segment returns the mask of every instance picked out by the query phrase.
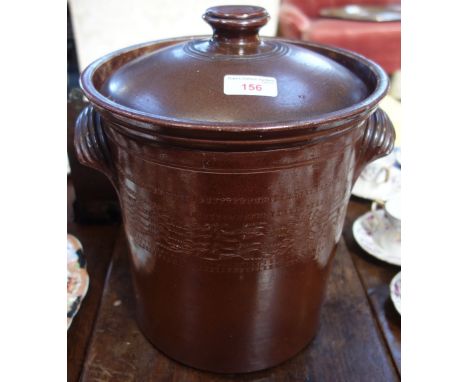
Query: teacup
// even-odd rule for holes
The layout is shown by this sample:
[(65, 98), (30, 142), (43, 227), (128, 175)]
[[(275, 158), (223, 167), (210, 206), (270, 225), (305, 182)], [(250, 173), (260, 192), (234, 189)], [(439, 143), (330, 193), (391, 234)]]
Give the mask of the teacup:
[(389, 155), (368, 164), (363, 170), (360, 176), (362, 180), (366, 181), (375, 186), (388, 182), (390, 179), (390, 170), (394, 163), (394, 159), (393, 155)]
[(376, 211), (379, 207), (383, 207), (384, 211), (383, 217), (379, 222), (374, 232), (374, 240), (383, 248), (393, 253), (399, 253), (401, 249), (401, 218), (400, 199), (400, 195), (398, 194), (389, 199), (385, 203), (377, 202), (372, 203), (372, 210)]

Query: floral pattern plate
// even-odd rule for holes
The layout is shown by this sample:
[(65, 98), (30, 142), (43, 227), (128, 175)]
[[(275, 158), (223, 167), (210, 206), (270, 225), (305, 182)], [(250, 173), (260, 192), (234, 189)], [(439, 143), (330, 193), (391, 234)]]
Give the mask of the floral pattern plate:
[(67, 236), (67, 327), (69, 328), (75, 315), (78, 311), (82, 301), (84, 298), (87, 292), (89, 284), (89, 277), (86, 268), (86, 264), (81, 243), (77, 238), (69, 234)]
[(396, 309), (401, 316), (401, 272), (399, 272), (392, 280), (390, 284), (390, 296), (393, 303)]
[(357, 219), (353, 225), (353, 235), (359, 246), (371, 255), (382, 261), (395, 265), (401, 266), (401, 256), (400, 252), (397, 253), (388, 251), (387, 249), (382, 247), (379, 243), (375, 241), (374, 236), (381, 219), (385, 219), (384, 212), (383, 210), (378, 210), (376, 211), (370, 211)]

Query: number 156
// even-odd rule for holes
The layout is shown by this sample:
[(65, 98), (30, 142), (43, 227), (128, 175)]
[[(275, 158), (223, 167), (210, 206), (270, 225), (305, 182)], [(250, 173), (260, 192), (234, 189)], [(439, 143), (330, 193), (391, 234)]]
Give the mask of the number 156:
[(245, 90), (255, 91), (260, 91), (262, 90), (262, 86), (263, 85), (259, 84), (254, 85), (256, 84), (249, 83), (251, 84), (243, 84), (241, 85), (244, 91)]

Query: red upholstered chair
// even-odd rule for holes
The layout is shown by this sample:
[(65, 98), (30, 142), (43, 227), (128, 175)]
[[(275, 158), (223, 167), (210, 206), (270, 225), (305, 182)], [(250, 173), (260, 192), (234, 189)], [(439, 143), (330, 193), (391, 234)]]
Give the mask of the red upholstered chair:
[(361, 54), (380, 64), (390, 75), (401, 68), (401, 22), (382, 22), (352, 21), (319, 17), (319, 13), (322, 8), (343, 6), (352, 4), (363, 5), (376, 5), (399, 4), (398, 0), (283, 0), (280, 9), (279, 19), (280, 33), (283, 38), (298, 39), (331, 45), (351, 50)]

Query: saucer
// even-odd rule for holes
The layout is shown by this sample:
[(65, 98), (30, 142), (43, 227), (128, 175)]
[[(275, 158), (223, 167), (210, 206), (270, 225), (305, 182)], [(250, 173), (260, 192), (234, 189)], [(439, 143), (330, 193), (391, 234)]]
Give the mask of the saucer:
[(356, 241), (360, 246), (363, 249), (371, 255), (382, 261), (395, 265), (401, 266), (401, 252), (399, 251), (392, 252), (385, 248), (375, 241), (375, 232), (381, 219), (385, 219), (384, 212), (383, 210), (379, 210), (375, 211), (370, 211), (358, 218), (353, 225), (353, 235)]
[(69, 328), (75, 315), (78, 311), (81, 304), (87, 292), (89, 284), (89, 277), (85, 267), (86, 265), (82, 246), (78, 239), (72, 235), (68, 234), (67, 237), (67, 329)]
[(396, 309), (401, 316), (401, 272), (399, 272), (392, 280), (390, 284), (390, 296), (393, 303)]
[(386, 201), (401, 190), (401, 170), (395, 166), (389, 167), (389, 180), (384, 183), (375, 183), (365, 180), (361, 177), (358, 178), (352, 190), (352, 195), (362, 198), (370, 200), (375, 200)]

